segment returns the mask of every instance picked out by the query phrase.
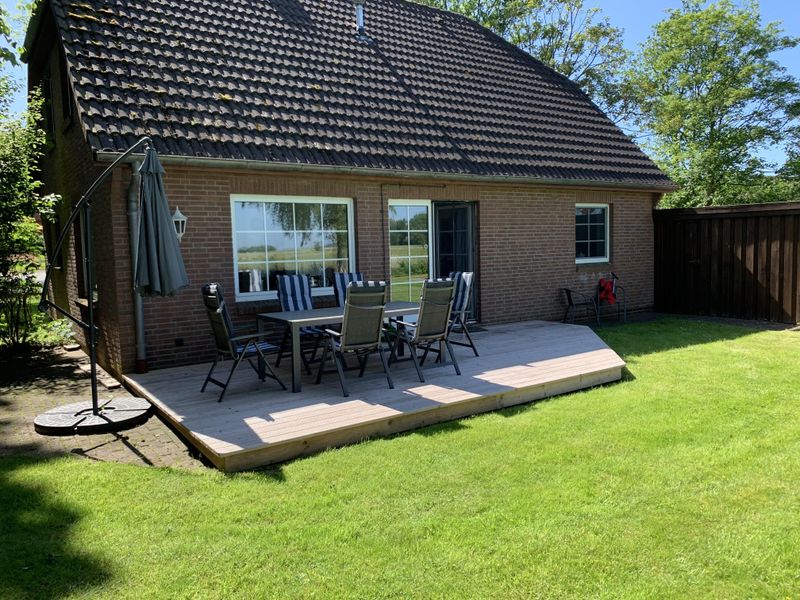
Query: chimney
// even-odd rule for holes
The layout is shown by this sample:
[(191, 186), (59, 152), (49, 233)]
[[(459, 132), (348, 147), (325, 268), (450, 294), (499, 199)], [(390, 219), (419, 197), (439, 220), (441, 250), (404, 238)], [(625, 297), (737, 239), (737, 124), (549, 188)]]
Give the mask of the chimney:
[(365, 37), (364, 16), (364, 10), (365, 0), (353, 0), (354, 4), (356, 21), (356, 31), (358, 37)]

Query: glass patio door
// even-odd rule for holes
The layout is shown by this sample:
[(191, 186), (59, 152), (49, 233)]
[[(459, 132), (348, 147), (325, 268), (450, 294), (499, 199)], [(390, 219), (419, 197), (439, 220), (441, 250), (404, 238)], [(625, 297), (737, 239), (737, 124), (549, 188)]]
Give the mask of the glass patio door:
[(431, 207), (429, 201), (413, 200), (389, 200), (390, 266), (391, 299), (397, 301), (419, 301), (423, 281), (431, 276), (431, 245), (430, 241), (431, 225)]
[[(476, 217), (474, 204), (463, 202), (433, 202), (434, 218), (434, 236), (435, 244), (434, 275), (441, 278), (448, 277), (451, 272), (456, 271), (475, 272), (476, 256), (476, 238), (475, 229)], [(473, 281), (473, 290), (467, 313), (469, 319), (477, 319), (477, 309), (476, 302), (478, 281), (476, 277)]]

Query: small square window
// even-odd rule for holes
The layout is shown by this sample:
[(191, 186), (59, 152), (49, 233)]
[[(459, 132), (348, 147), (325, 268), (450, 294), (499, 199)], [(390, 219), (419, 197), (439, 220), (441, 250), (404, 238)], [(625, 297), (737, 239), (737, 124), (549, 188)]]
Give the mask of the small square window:
[(576, 263), (608, 262), (609, 258), (609, 205), (596, 205), (580, 204), (575, 206), (575, 249)]

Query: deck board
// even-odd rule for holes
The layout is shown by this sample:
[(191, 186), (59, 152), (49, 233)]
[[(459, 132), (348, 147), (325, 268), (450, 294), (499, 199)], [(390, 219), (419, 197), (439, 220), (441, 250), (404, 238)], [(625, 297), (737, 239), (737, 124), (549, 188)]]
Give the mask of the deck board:
[[(395, 389), (389, 389), (376, 357), (362, 380), (355, 377), (354, 371), (347, 374), (351, 397), (342, 397), (336, 374), (325, 375), (322, 385), (314, 385), (312, 376), (304, 375), (303, 393), (283, 392), (271, 379), (261, 383), (247, 366), (239, 369), (222, 404), (215, 401), (220, 390), (212, 385), (204, 394), (199, 391), (209, 364), (194, 365), (125, 376), (125, 382), (134, 392), (148, 399), (164, 419), (170, 422), (218, 468), (229, 471), (256, 467), (314, 452), (327, 447), (356, 442), (370, 436), (383, 435), (521, 403), (620, 379), (625, 362), (588, 327), (536, 321), (493, 327), (474, 334), (481, 356), (475, 358), (470, 349), (455, 347), (463, 375), (457, 376), (451, 366), (425, 370), (426, 383), (420, 383), (410, 362), (395, 363), (392, 370)], [(282, 367), (278, 372), (288, 385), (289, 371)]]

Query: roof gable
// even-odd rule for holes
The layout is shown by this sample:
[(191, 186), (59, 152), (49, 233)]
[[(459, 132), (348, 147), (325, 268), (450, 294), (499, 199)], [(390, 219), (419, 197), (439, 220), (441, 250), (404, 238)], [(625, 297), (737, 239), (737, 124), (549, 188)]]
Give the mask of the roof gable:
[(160, 154), (462, 175), (539, 178), (661, 187), (672, 186), (664, 174), (604, 115), (577, 86), (487, 30), (462, 16), (399, 0), (367, 0), (366, 11), (367, 41), (356, 38), (352, 0), (52, 0), (53, 13), (62, 39), (82, 123), (90, 146), (96, 151), (123, 151), (142, 135), (151, 135)]

